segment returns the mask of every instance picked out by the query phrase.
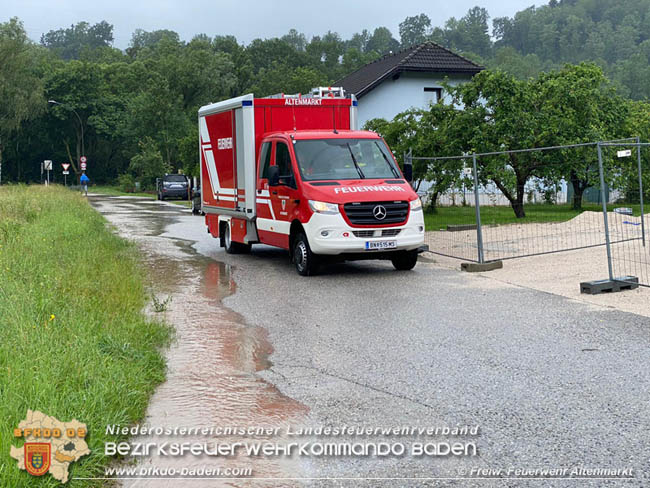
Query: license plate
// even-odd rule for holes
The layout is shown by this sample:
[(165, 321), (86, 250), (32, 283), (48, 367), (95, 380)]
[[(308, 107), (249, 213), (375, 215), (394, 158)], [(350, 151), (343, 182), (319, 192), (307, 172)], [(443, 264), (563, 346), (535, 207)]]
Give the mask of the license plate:
[(365, 246), (365, 250), (388, 249), (397, 248), (396, 241), (392, 240), (386, 240), (384, 241), (366, 241)]

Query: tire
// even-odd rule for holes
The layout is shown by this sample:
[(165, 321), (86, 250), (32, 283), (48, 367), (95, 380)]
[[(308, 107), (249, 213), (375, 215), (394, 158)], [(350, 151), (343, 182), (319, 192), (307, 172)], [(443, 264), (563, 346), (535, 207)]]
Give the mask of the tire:
[(416, 249), (412, 251), (400, 251), (396, 252), (394, 257), (391, 258), (391, 262), (396, 269), (402, 271), (406, 271), (410, 270), (414, 268), (417, 262), (418, 253)]
[(223, 238), (224, 247), (227, 254), (242, 254), (249, 253), (251, 249), (251, 244), (246, 244), (232, 241), (230, 231), (230, 227), (227, 223), (224, 227), (225, 228)]
[(296, 237), (293, 242), (293, 260), (297, 273), (303, 276), (312, 276), (316, 274), (318, 270), (319, 264), (318, 256), (312, 252), (305, 234), (301, 232)]

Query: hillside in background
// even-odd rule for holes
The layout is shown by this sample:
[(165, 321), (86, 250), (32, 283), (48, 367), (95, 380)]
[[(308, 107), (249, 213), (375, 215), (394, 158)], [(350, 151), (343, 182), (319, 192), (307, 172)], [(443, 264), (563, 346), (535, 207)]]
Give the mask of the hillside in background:
[(578, 63), (584, 61), (593, 61), (600, 65), (622, 95), (636, 99), (650, 98), (650, 0), (551, 0), (548, 5), (527, 8), (510, 17), (493, 18), (489, 29), (489, 15), (486, 10), (476, 7), (460, 20), (449, 19), (443, 28), (435, 28), (428, 34), (432, 39), (447, 47), (460, 51), (490, 67), (498, 67), (519, 77), (536, 76), (539, 72), (560, 67), (565, 63)]
[(172, 30), (135, 31), (127, 50), (113, 48), (113, 25), (103, 21), (93, 25), (83, 22), (45, 33), (37, 43), (29, 39), (19, 18), (0, 24), (0, 132), (0, 165), (3, 179), (32, 182), (40, 177), (39, 161), (46, 159), (76, 162), (83, 153), (91, 159), (94, 182), (112, 181), (127, 172), (144, 179), (141, 162), (158, 171), (183, 169), (190, 174), (197, 172), (196, 111), (201, 105), (250, 92), (263, 96), (275, 93), (304, 93), (314, 86), (329, 84), (383, 55), (430, 39), (491, 68), (499, 68), (522, 79), (571, 63), (593, 61), (602, 67), (622, 96), (637, 100), (650, 100), (650, 0), (551, 0), (548, 5), (528, 8), (509, 17), (491, 19), (488, 10), (476, 6), (459, 19), (449, 18), (442, 27), (434, 27), (426, 12), (403, 20), (396, 34), (385, 27), (363, 30), (346, 39), (333, 31), (309, 38), (295, 29), (278, 38), (258, 38), (246, 45), (218, 32), (197, 35), (187, 42)]

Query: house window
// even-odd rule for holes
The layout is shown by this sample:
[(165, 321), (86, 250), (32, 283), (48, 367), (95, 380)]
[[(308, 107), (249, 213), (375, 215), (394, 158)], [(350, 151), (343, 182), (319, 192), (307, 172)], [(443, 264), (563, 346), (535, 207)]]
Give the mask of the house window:
[(424, 103), (426, 107), (431, 103), (436, 103), (441, 100), (442, 96), (442, 88), (438, 87), (424, 87)]

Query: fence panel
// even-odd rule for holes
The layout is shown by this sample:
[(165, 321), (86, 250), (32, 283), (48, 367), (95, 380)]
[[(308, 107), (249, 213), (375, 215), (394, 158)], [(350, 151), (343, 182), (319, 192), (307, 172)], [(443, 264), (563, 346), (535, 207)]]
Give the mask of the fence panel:
[(608, 207), (607, 218), (610, 244), (608, 254), (608, 269), (611, 279), (636, 282), (643, 286), (650, 286), (650, 245), (648, 241), (649, 217), (645, 212), (644, 204), (647, 199), (650, 180), (650, 145), (639, 143), (624, 146), (604, 142), (601, 146), (601, 157), (604, 161), (608, 158), (619, 160), (618, 172), (609, 175), (605, 170), (603, 177), (622, 189), (613, 209)]
[[(595, 142), (562, 146), (433, 158), (417, 157), (411, 158), (429, 160), (428, 164), (447, 165), (460, 174), (453, 188), (437, 196), (435, 203), (435, 211), (431, 211), (431, 189), (425, 186), (420, 189), (425, 205), (429, 207), (426, 217), (427, 229), (426, 242), (432, 252), (468, 261), (493, 261), (574, 250), (606, 245), (606, 235), (603, 214), (603, 201), (610, 212), (625, 195), (624, 178), (637, 178), (635, 173), (621, 174), (619, 161), (610, 152), (601, 159), (606, 177), (604, 186), (600, 181), (598, 150), (600, 146)], [(629, 241), (632, 230), (626, 229), (611, 235), (611, 243), (618, 245)], [(633, 257), (628, 253), (617, 258), (628, 265), (640, 261), (639, 257)], [(637, 139), (622, 139), (608, 144), (628, 144)], [(434, 173), (441, 174), (440, 167)]]

